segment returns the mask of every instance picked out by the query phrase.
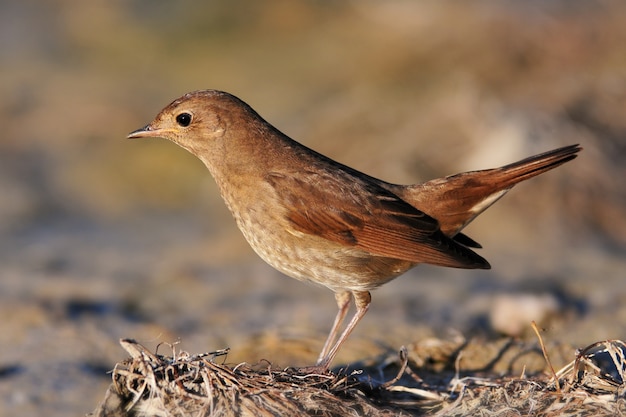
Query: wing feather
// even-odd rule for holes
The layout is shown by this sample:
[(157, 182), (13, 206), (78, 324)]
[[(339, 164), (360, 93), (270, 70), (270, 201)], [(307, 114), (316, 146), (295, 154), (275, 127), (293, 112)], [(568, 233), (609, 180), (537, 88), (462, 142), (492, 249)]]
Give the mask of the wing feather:
[(286, 217), (295, 229), (302, 233), (319, 236), (329, 240), (369, 252), (373, 255), (421, 263), (463, 268), (489, 268), (488, 262), (464, 245), (444, 235), (439, 228), (437, 220), (420, 211), (389, 191), (376, 184), (342, 171), (334, 171), (332, 175), (322, 172), (300, 172), (291, 174), (271, 172), (266, 178), (285, 205)]

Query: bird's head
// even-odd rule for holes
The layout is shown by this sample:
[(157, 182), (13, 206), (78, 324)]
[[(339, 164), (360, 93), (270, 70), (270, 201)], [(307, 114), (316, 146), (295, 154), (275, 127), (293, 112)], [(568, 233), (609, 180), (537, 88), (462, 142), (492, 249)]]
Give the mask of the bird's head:
[(202, 90), (189, 93), (175, 100), (167, 106), (147, 125), (130, 133), (127, 138), (131, 139), (156, 137), (168, 139), (198, 156), (214, 151), (226, 133), (253, 122), (259, 117), (247, 104), (230, 94), (215, 90)]

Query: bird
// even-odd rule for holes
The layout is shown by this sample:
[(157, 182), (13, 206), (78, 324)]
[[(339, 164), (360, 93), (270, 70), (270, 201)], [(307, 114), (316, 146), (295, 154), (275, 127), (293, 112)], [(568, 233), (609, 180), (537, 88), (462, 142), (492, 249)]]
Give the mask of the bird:
[[(165, 138), (184, 148), (203, 162), (216, 182), (221, 195), (247, 242), (262, 259), (282, 273), (298, 280), (322, 285), (333, 291), (338, 309), (334, 322), (313, 369), (326, 373), (340, 348), (367, 312), (371, 302), (371, 291), (420, 264), (467, 269), (490, 269), (490, 264), (474, 251), (482, 246), (461, 231), (475, 218), (504, 195), (516, 184), (555, 168), (574, 159), (582, 148), (576, 144), (555, 149), (497, 168), (466, 172), (412, 185), (393, 184), (368, 175), (321, 154), (292, 139), (265, 120), (248, 104), (231, 94), (217, 90), (200, 90), (185, 94), (162, 109), (149, 124), (128, 134), (127, 138)], [(356, 308), (353, 316), (341, 331), (352, 300)]]

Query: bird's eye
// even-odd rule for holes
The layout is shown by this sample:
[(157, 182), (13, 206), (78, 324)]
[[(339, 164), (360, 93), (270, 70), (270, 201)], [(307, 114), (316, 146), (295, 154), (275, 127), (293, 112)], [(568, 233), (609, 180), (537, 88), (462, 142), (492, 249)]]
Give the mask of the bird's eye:
[(186, 127), (190, 125), (192, 119), (192, 115), (188, 113), (182, 113), (176, 116), (176, 121), (180, 126), (185, 127)]

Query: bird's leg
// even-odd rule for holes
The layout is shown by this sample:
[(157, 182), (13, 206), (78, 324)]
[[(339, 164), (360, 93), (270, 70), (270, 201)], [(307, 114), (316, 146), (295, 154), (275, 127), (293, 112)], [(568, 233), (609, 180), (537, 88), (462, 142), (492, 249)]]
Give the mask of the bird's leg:
[(318, 364), (326, 357), (332, 345), (336, 340), (340, 327), (343, 322), (348, 311), (351, 297), (351, 293), (346, 291), (341, 292), (336, 292), (335, 297), (338, 307), (338, 312), (335, 318), (334, 322), (327, 339), (318, 358)]
[(354, 291), (352, 294), (355, 300), (356, 308), (356, 312), (336, 342), (324, 357), (320, 360), (318, 362), (316, 366), (324, 370), (328, 369), (330, 364), (336, 355), (340, 347), (345, 341), (347, 339), (358, 323), (368, 311), (371, 300), (371, 294), (367, 291)]

